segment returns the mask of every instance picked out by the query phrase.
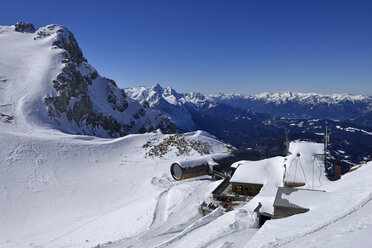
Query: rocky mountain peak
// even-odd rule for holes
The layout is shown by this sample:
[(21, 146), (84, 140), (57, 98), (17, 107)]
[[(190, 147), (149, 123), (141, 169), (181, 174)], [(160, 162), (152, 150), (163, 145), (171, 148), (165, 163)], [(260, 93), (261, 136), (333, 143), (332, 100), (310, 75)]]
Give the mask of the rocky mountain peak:
[(20, 32), (26, 32), (33, 33), (35, 30), (34, 25), (32, 23), (26, 22), (18, 22), (14, 25), (15, 27), (15, 31)]
[(160, 84), (156, 84), (152, 86), (151, 89), (155, 91), (162, 91), (163, 89), (161, 85)]
[[(0, 41), (0, 82), (7, 82), (6, 87), (0, 88), (0, 104), (11, 107), (2, 110), (0, 105), (0, 113), (4, 112), (8, 115), (14, 117), (15, 122), (19, 120), (24, 120), (19, 127), (26, 129), (32, 126), (36, 128), (46, 125), (67, 133), (91, 135), (102, 137), (118, 137), (133, 133), (141, 133), (159, 129), (166, 133), (176, 132), (174, 123), (160, 112), (149, 107), (148, 103), (142, 103), (127, 96), (123, 90), (118, 88), (113, 80), (100, 76), (96, 69), (87, 62), (79, 45), (73, 34), (64, 26), (53, 24), (35, 30), (32, 24), (21, 22), (11, 26), (0, 26), (0, 33), (7, 33)], [(18, 105), (21, 96), (27, 104)], [(8, 71), (17, 71), (10, 75)]]
[(49, 37), (53, 37), (53, 41), (52, 45), (64, 50), (65, 50), (65, 62), (70, 61), (77, 63), (86, 62), (88, 61), (84, 57), (82, 51), (79, 46), (77, 41), (74, 36), (73, 33), (63, 26), (55, 24), (51, 24), (37, 30), (35, 40), (44, 38)]

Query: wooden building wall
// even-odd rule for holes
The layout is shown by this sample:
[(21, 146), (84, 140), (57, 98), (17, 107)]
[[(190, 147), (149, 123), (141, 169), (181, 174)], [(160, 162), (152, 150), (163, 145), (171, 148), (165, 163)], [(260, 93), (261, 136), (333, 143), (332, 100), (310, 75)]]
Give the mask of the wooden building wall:
[(290, 182), (284, 182), (284, 187), (291, 187), (289, 188), (296, 187), (301, 187), (305, 185), (305, 183)]
[(241, 183), (234, 183), (233, 181), (232, 185), (232, 189), (234, 193), (242, 195), (252, 196), (256, 196), (260, 191), (263, 186), (262, 184)]

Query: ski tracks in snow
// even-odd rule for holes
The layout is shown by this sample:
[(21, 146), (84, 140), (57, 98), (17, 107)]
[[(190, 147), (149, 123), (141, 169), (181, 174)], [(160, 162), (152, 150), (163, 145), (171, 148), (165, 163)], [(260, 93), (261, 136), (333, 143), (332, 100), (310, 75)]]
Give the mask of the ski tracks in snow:
[(166, 247), (175, 242), (185, 237), (185, 236), (199, 228), (208, 224), (217, 218), (224, 214), (224, 212), (221, 208), (217, 208), (211, 213), (206, 216), (205, 216), (194, 223), (188, 227), (180, 233), (175, 236), (169, 240), (164, 243), (160, 245), (155, 247), (156, 248), (162, 248)]
[[(204, 191), (205, 186), (211, 182), (198, 179), (192, 179), (187, 182), (172, 182), (167, 174), (164, 174), (159, 177), (155, 177), (151, 180), (153, 185), (165, 188), (167, 190), (162, 191), (157, 198), (157, 202), (153, 214), (153, 218), (148, 230), (133, 236), (108, 244), (104, 244), (104, 247), (163, 247), (172, 244), (183, 237), (201, 227), (211, 222), (224, 213), (222, 209), (218, 209), (207, 216), (201, 217), (199, 212), (196, 211), (196, 207), (201, 199), (201, 191)], [(176, 208), (182, 208), (182, 206), (187, 206), (182, 210)], [(182, 195), (181, 199), (178, 198), (178, 194)], [(189, 216), (189, 218), (184, 218), (185, 216)], [(174, 201), (178, 202), (176, 205)]]
[(269, 243), (269, 247), (292, 247), (291, 244), (298, 240), (306, 238), (308, 236), (321, 231), (328, 227), (336, 224), (340, 222), (344, 219), (360, 210), (368, 204), (372, 202), (372, 192), (365, 200), (360, 202), (359, 204), (355, 205), (347, 211), (342, 215), (337, 216), (326, 222), (321, 224), (318, 226), (313, 227), (309, 230), (303, 233), (300, 233), (295, 236), (282, 241), (273, 242)]
[(342, 218), (336, 221), (331, 223), (322, 229), (316, 231), (292, 242), (285, 245), (284, 247), (288, 248), (303, 247), (334, 247), (338, 246), (334, 243), (340, 242), (344, 243), (345, 247), (349, 247), (350, 244), (347, 243), (351, 241), (357, 247), (360, 245), (357, 245), (358, 240), (353, 237), (349, 238), (346, 235), (359, 232), (365, 229), (371, 230), (372, 226), (372, 200), (370, 200), (358, 208), (354, 211), (346, 215)]

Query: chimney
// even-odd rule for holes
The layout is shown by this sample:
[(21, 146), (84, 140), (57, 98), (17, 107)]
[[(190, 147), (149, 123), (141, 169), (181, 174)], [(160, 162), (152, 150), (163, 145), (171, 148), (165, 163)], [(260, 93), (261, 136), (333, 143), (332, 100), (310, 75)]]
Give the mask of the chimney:
[(340, 164), (336, 164), (335, 167), (335, 180), (337, 180), (341, 179), (341, 166)]

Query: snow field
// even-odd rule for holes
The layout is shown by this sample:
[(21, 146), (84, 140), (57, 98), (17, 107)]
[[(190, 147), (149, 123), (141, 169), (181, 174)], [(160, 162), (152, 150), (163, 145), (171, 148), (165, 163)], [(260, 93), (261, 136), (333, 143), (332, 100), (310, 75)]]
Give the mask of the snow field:
[[(21, 135), (1, 130), (0, 135), (2, 140), (0, 154), (3, 159), (0, 163), (0, 208), (3, 214), (0, 220), (0, 247), (42, 246), (47, 247), (88, 247), (133, 236), (146, 231), (150, 228), (156, 228), (174, 215), (173, 223), (167, 227), (177, 229), (177, 224), (189, 221), (191, 215), (199, 219), (197, 208), (197, 198), (206, 192), (204, 186), (211, 182), (203, 180), (190, 181), (177, 185), (170, 178), (169, 172), (170, 160), (145, 158), (145, 152), (142, 146), (150, 138), (165, 138), (162, 134), (131, 135), (113, 140), (88, 137), (67, 135), (49, 130), (44, 133)], [(190, 133), (190, 137), (198, 138), (211, 143), (215, 150), (222, 152), (225, 148), (223, 144), (210, 138)], [(181, 204), (188, 198), (192, 199), (185, 205)], [(189, 206), (186, 214), (179, 209), (187, 210), (184, 206)]]

